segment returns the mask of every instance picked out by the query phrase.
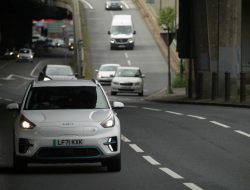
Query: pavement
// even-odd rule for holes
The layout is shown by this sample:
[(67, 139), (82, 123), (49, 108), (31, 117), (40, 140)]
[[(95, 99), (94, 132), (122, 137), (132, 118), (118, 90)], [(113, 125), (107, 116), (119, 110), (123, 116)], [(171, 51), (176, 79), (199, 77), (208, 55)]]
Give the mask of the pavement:
[(218, 98), (214, 100), (208, 99), (203, 99), (189, 98), (186, 92), (186, 88), (173, 88), (173, 93), (169, 94), (167, 91), (167, 89), (163, 89), (153, 94), (146, 97), (145, 100), (149, 101), (166, 103), (185, 104), (205, 105), (224, 106), (231, 107), (235, 107), (250, 108), (250, 97), (247, 97), (245, 102), (240, 102), (238, 98), (231, 97), (230, 99), (231, 100), (226, 102), (225, 99), (221, 98)]

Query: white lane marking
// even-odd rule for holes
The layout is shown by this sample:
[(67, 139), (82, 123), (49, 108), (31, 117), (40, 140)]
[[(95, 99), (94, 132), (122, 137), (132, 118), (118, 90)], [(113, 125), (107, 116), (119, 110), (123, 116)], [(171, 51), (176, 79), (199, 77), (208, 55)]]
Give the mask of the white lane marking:
[(184, 185), (193, 190), (203, 190), (203, 189), (193, 183), (183, 183)]
[(87, 5), (90, 9), (94, 9), (92, 5), (87, 1), (85, 0), (80, 0)]
[(240, 130), (233, 130), (236, 132), (240, 134), (250, 138), (250, 134), (242, 131)]
[(6, 98), (3, 100), (10, 101), (14, 101), (11, 99)]
[(168, 168), (158, 168), (173, 178), (178, 179), (183, 179), (183, 177), (178, 174), (177, 173), (173, 171)]
[(150, 108), (146, 107), (142, 107), (142, 109), (154, 111), (163, 111), (160, 109)]
[(176, 112), (169, 111), (165, 111), (165, 112), (177, 115), (184, 115), (184, 114)]
[(128, 54), (126, 53), (124, 53), (125, 56), (128, 60)]
[(192, 117), (198, 119), (205, 120), (206, 118), (194, 115), (187, 115), (188, 117)]
[(209, 121), (209, 122), (222, 127), (225, 128), (232, 128), (229, 126), (215, 121)]
[(30, 74), (31, 77), (35, 77), (36, 79), (37, 75), (34, 75), (34, 73), (40, 65), (41, 64), (45, 61), (40, 61), (33, 69)]
[(123, 1), (122, 2), (125, 6), (128, 10), (129, 8), (129, 7), (127, 3)]
[(9, 62), (4, 64), (0, 67), (0, 69), (2, 69), (11, 63)]
[(6, 77), (0, 79), (4, 80), (15, 80), (13, 78), (13, 74), (11, 74)]
[(131, 61), (129, 60), (127, 60), (127, 63), (130, 67), (131, 65)]
[(143, 158), (151, 164), (154, 165), (162, 165), (160, 163), (155, 160), (150, 156), (143, 156)]
[(132, 141), (130, 140), (126, 137), (123, 135), (121, 135), (121, 140), (124, 142), (128, 142), (128, 143)]
[(138, 108), (138, 106), (135, 106), (127, 105), (124, 107), (133, 108)]
[(144, 152), (142, 149), (135, 144), (129, 144), (129, 145), (135, 152), (140, 153)]

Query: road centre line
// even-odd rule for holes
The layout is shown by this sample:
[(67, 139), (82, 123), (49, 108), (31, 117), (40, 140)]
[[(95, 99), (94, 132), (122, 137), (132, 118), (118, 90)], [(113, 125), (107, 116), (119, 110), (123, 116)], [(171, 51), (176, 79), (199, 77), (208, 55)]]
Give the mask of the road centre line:
[(128, 143), (132, 141), (130, 140), (126, 137), (123, 135), (121, 135), (121, 139), (123, 142), (127, 142)]
[(203, 189), (193, 183), (183, 183), (184, 185), (193, 190), (203, 190)]
[(140, 153), (144, 152), (142, 149), (135, 144), (129, 144), (129, 145), (135, 152)]
[(124, 53), (126, 59), (127, 58), (128, 60), (128, 54), (126, 53), (128, 52)]
[(184, 115), (184, 114), (176, 112), (168, 111), (164, 111), (167, 113), (169, 113), (177, 115)]
[(142, 107), (142, 109), (146, 110), (157, 111), (163, 111), (161, 109), (151, 108), (146, 107)]
[(162, 165), (160, 163), (155, 160), (150, 156), (143, 156), (143, 158), (151, 164), (154, 165)]
[(240, 130), (234, 130), (235, 132), (250, 138), (250, 134), (247, 133)]
[(132, 64), (131, 65), (131, 60), (127, 60), (128, 65), (131, 66)]
[(188, 117), (192, 117), (198, 119), (205, 120), (206, 118), (194, 115), (187, 115)]
[(178, 174), (177, 173), (173, 171), (168, 168), (159, 168), (159, 169), (170, 176), (175, 179), (183, 179), (183, 177)]
[(215, 121), (209, 121), (209, 122), (222, 127), (227, 128), (232, 128), (229, 126)]

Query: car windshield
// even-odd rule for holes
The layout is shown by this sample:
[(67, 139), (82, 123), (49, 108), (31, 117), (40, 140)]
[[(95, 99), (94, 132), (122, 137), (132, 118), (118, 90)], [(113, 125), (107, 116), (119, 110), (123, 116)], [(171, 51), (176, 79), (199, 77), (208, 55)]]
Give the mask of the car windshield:
[(69, 67), (48, 67), (46, 71), (46, 74), (50, 76), (51, 75), (66, 76), (72, 76), (73, 74), (73, 72), (71, 68)]
[(119, 69), (116, 73), (116, 75), (114, 76), (119, 77), (140, 77), (141, 75), (141, 74), (140, 70), (134, 69)]
[(132, 29), (131, 26), (127, 26), (125, 25), (123, 26), (112, 26), (111, 29), (111, 33), (115, 35), (120, 34), (131, 34), (132, 33)]
[(100, 69), (100, 71), (116, 71), (117, 70), (117, 66), (102, 66)]
[(25, 110), (43, 110), (66, 109), (108, 109), (109, 107), (106, 99), (102, 91), (99, 87), (92, 86), (88, 86), (84, 87), (83, 86), (77, 87), (38, 87), (32, 88), (28, 95), (27, 100), (24, 107)]
[(21, 53), (30, 53), (30, 50), (26, 49), (22, 49), (18, 52)]

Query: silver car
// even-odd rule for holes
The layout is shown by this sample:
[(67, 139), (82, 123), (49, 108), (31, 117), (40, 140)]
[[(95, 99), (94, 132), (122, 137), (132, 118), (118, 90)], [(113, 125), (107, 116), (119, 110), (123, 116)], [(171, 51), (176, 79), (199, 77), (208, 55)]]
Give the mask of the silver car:
[(111, 83), (111, 81), (113, 78), (117, 69), (120, 65), (118, 64), (102, 64), (99, 69), (100, 70), (96, 70), (97, 72), (97, 77), (96, 77), (99, 82), (106, 83), (104, 82), (108, 83)]
[(107, 1), (106, 1), (105, 5), (105, 9), (108, 10), (122, 10), (123, 9), (123, 5), (121, 0), (109, 0)]
[(60, 162), (66, 163), (77, 162), (101, 162), (103, 166), (107, 166), (108, 171), (121, 171), (121, 154), (120, 150), (121, 142), (120, 137), (121, 133), (119, 120), (113, 110), (124, 107), (124, 103), (114, 102), (111, 106), (103, 89), (97, 81), (93, 80), (78, 80), (52, 81), (33, 81), (28, 88), (21, 105), (14, 103), (7, 105), (7, 109), (19, 109), (20, 111), (15, 123), (14, 131), (15, 137), (14, 166), (20, 169), (24, 169), (29, 162), (43, 162), (47, 163)]
[(39, 80), (46, 80), (44, 81), (51, 80), (77, 80), (76, 76), (75, 75), (71, 66), (67, 65), (55, 65), (49, 64), (45, 66), (39, 74), (38, 79)]
[(119, 67), (111, 83), (111, 95), (115, 95), (118, 93), (136, 93), (140, 96), (143, 96), (143, 87), (144, 85), (143, 78), (146, 76), (140, 72), (142, 71), (137, 67)]
[(32, 62), (34, 57), (34, 54), (31, 49), (27, 48), (23, 48), (21, 49), (20, 49), (17, 55), (17, 60), (20, 61), (28, 61)]

